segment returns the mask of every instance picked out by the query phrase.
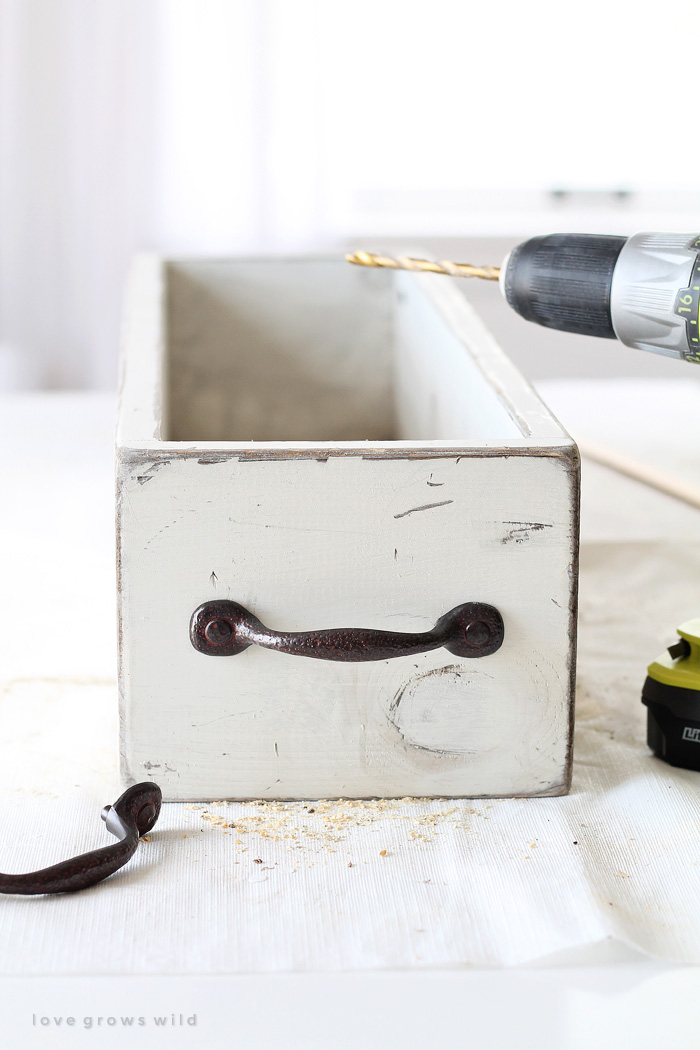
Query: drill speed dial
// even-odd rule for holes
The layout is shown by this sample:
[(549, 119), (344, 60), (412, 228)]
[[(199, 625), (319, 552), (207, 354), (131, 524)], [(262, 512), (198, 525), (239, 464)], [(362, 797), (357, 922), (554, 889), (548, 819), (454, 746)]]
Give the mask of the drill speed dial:
[[(700, 364), (700, 254), (697, 254), (693, 265), (689, 286), (679, 289), (676, 297), (674, 311), (685, 323), (688, 349), (684, 356), (688, 360)], [(694, 246), (698, 246), (699, 238), (695, 238)]]

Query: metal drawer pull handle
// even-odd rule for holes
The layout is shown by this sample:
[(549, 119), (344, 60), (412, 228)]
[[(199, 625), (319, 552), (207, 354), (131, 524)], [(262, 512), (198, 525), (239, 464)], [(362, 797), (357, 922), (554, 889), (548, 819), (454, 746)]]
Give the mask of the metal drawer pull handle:
[(0, 873), (0, 893), (27, 895), (60, 893), (84, 889), (107, 878), (128, 862), (136, 850), (140, 838), (152, 829), (159, 816), (162, 796), (160, 788), (150, 781), (130, 787), (114, 804), (103, 809), (101, 815), (109, 831), (120, 840), (116, 843), (35, 872), (13, 875)]
[(232, 601), (220, 600), (203, 603), (193, 614), (190, 623), (190, 638), (195, 650), (213, 656), (229, 656), (238, 654), (253, 644), (285, 653), (319, 659), (347, 662), (377, 661), (429, 651), (443, 646), (455, 656), (473, 658), (490, 655), (500, 648), (504, 635), (503, 620), (498, 610), (488, 604), (471, 602), (458, 606), (441, 617), (432, 630), (416, 633), (403, 633), (357, 628), (341, 628), (303, 632), (278, 632), (270, 630), (242, 606)]

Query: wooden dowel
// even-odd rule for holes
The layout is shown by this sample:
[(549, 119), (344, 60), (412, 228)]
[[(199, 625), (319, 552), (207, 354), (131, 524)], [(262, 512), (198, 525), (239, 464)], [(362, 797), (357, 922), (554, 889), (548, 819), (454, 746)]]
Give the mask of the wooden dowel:
[(660, 469), (612, 449), (608, 446), (600, 445), (590, 441), (577, 439), (577, 444), (583, 457), (631, 478), (681, 501), (700, 509), (700, 486), (674, 476)]

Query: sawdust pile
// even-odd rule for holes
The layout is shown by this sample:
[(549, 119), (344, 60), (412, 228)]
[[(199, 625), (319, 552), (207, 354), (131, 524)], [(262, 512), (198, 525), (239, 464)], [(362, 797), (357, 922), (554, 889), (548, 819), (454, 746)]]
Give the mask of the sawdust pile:
[(469, 817), (489, 817), (484, 812), (459, 803), (443, 805), (429, 799), (404, 798), (400, 800), (323, 800), (308, 803), (255, 801), (241, 803), (215, 802), (209, 806), (224, 807), (225, 812), (213, 812), (207, 806), (189, 805), (188, 809), (200, 812), (201, 820), (228, 833), (235, 833), (237, 843), (243, 845), (246, 836), (271, 841), (288, 841), (290, 845), (311, 841), (327, 846), (346, 840), (361, 828), (371, 831), (398, 831), (403, 827), (409, 840), (428, 842), (444, 827), (469, 829)]

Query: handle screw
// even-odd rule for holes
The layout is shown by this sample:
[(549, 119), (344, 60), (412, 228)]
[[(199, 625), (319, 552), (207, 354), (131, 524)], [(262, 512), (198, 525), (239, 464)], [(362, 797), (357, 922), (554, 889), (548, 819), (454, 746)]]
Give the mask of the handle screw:
[(480, 647), (486, 644), (490, 639), (491, 633), (487, 624), (482, 621), (473, 621), (466, 626), (465, 631), (465, 636), (467, 641), (471, 646)]
[(216, 619), (211, 621), (206, 625), (204, 633), (207, 640), (214, 645), (220, 645), (224, 644), (230, 639), (233, 632), (232, 626), (226, 620), (220, 619)]

